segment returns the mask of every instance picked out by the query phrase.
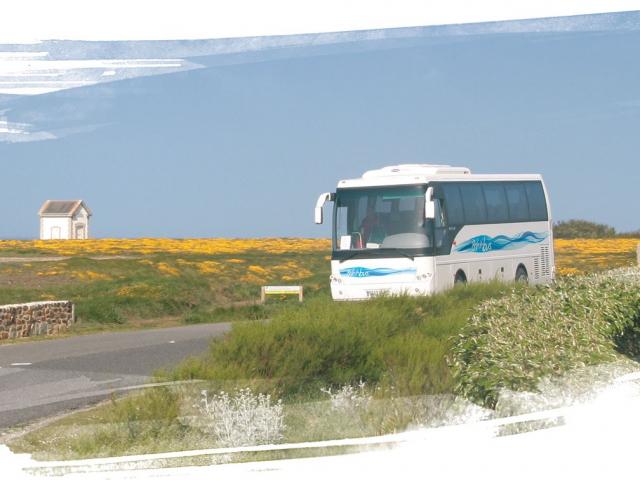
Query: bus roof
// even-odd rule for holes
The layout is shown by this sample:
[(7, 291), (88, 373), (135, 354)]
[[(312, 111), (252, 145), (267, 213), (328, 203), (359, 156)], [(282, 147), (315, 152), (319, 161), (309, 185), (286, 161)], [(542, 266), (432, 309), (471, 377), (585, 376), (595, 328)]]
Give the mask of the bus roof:
[(543, 180), (540, 174), (473, 174), (467, 167), (454, 167), (447, 165), (413, 164), (405, 164), (384, 167), (380, 169), (365, 172), (361, 178), (340, 180), (337, 186), (339, 188), (356, 188), (392, 185), (408, 185), (423, 184), (435, 181), (478, 181)]

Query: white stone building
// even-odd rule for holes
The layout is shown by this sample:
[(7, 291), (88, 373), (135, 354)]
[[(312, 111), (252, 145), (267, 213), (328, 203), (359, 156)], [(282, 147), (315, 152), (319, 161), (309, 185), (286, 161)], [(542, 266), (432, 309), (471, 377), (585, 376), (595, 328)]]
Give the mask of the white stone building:
[(89, 220), (92, 214), (82, 200), (72, 200), (68, 201), (48, 200), (43, 205), (39, 211), (40, 221), (40, 239), (45, 240), (70, 239), (85, 239), (89, 238)]

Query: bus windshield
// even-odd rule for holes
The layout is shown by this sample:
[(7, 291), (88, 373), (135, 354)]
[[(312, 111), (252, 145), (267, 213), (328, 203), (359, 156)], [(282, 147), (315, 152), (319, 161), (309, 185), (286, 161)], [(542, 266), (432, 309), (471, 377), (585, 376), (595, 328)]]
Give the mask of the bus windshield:
[(416, 186), (392, 186), (350, 189), (339, 189), (336, 193), (334, 221), (334, 251), (342, 251), (385, 249), (396, 249), (423, 250), (431, 246), (431, 230), (424, 219), (425, 185)]

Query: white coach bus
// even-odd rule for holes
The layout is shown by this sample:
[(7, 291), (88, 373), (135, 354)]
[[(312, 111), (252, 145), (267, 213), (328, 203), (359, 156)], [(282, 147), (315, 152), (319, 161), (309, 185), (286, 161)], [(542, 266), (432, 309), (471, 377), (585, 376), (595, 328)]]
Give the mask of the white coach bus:
[(382, 293), (424, 295), (445, 290), (458, 283), (498, 280), (527, 282), (534, 284), (551, 282), (555, 274), (551, 214), (546, 188), (540, 175), (475, 175), (464, 167), (412, 164), (386, 167), (364, 173), (361, 178), (339, 181), (335, 193), (323, 193), (316, 202), (315, 223), (323, 223), (323, 206), (328, 200), (333, 202), (333, 246), (330, 278), (332, 295), (335, 300), (365, 299)]

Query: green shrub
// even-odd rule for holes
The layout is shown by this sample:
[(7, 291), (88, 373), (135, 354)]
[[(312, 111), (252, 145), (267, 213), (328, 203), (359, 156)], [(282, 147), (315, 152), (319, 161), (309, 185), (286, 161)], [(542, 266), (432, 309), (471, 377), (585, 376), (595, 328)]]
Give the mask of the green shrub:
[(196, 378), (220, 381), (260, 382), (273, 387), (281, 396), (317, 396), (321, 387), (336, 387), (361, 381), (392, 387), (398, 394), (438, 393), (452, 390), (452, 378), (445, 358), (453, 336), (463, 327), (474, 306), (488, 298), (502, 295), (514, 287), (504, 284), (477, 284), (429, 297), (384, 297), (362, 302), (334, 302), (325, 296), (319, 296), (301, 305), (290, 305), (275, 312), (271, 321), (234, 324), (232, 331), (225, 338), (213, 342), (210, 351), (204, 358), (190, 359), (178, 367), (170, 377), (177, 379)]
[(451, 359), (456, 383), (456, 392), (491, 407), (495, 406), (500, 389), (523, 390), (534, 390), (540, 378), (574, 368), (616, 359), (618, 352), (634, 355), (639, 353), (640, 323), (640, 269), (621, 269), (603, 273), (562, 279), (550, 286), (523, 290), (501, 298), (488, 301), (478, 308), (460, 335), (452, 351)]
[(89, 299), (85, 299), (77, 303), (76, 308), (76, 314), (78, 319), (83, 322), (108, 323), (122, 324), (126, 322), (126, 319), (119, 313), (111, 299), (103, 297), (96, 297)]
[(616, 235), (616, 229), (607, 225), (584, 220), (574, 220), (562, 221), (555, 224), (553, 228), (554, 236), (557, 238), (602, 238), (615, 237)]
[(126, 427), (121, 429), (122, 435), (121, 441), (134, 443), (144, 438), (158, 439), (167, 428), (180, 428), (178, 396), (165, 386), (147, 390), (138, 395), (112, 401), (113, 408), (108, 411), (105, 423), (111, 427), (115, 426)]

